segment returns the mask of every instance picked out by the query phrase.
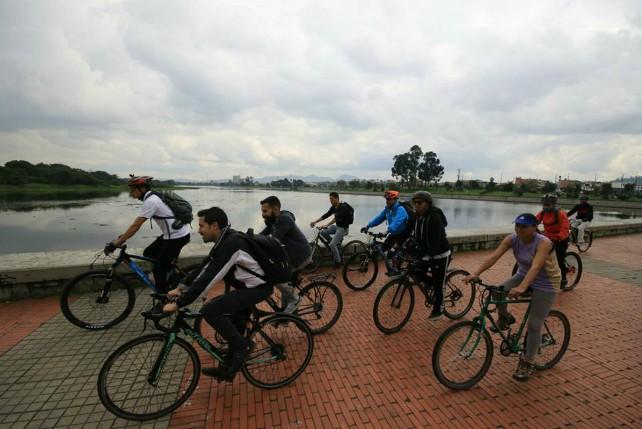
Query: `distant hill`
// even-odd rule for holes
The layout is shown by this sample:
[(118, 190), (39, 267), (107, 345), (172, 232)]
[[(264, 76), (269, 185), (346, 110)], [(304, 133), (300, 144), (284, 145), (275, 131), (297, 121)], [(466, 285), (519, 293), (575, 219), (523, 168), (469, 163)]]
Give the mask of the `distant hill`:
[(262, 184), (270, 183), (270, 182), (287, 178), (291, 181), (294, 180), (301, 180), (307, 183), (334, 182), (340, 180), (348, 181), (358, 179), (356, 176), (348, 175), (342, 175), (336, 178), (329, 177), (325, 176), (309, 175), (305, 176), (295, 175), (282, 175), (280, 176), (270, 176), (255, 178), (255, 181)]

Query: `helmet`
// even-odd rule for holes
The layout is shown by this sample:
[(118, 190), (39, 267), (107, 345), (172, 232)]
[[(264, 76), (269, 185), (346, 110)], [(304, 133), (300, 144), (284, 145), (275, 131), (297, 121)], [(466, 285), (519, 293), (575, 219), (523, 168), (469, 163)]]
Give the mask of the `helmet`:
[(541, 199), (541, 203), (544, 204), (555, 204), (557, 200), (557, 198), (555, 195), (551, 194), (545, 194)]
[(399, 191), (392, 190), (388, 190), (384, 192), (384, 197), (387, 199), (398, 199), (399, 197)]
[(149, 176), (135, 176), (132, 174), (130, 174), (130, 178), (127, 183), (129, 187), (150, 187), (153, 177)]
[(579, 199), (581, 200), (579, 201), (588, 201), (589, 199), (588, 195), (584, 194), (582, 194)]
[(412, 200), (419, 199), (423, 199), (427, 201), (428, 202), (432, 202), (432, 196), (430, 192), (426, 191), (418, 191), (413, 194), (412, 199)]
[(537, 226), (539, 223), (535, 215), (534, 215), (530, 213), (523, 213), (516, 217), (517, 218), (513, 221), (516, 225), (520, 225)]

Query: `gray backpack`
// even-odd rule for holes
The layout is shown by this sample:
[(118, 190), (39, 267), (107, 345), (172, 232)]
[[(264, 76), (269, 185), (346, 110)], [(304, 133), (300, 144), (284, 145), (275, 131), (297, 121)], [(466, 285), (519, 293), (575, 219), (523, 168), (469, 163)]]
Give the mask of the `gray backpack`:
[(152, 191), (149, 195), (156, 195), (168, 206), (174, 215), (173, 217), (169, 217), (153, 216), (157, 219), (169, 219), (174, 218), (175, 220), (172, 224), (172, 228), (178, 229), (185, 225), (191, 224), (192, 220), (193, 220), (192, 207), (190, 203), (172, 191)]

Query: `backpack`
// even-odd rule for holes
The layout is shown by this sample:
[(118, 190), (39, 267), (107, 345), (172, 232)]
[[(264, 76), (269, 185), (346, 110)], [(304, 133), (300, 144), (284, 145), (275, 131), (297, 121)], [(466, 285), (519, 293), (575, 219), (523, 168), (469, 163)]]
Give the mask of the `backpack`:
[(405, 209), (407, 213), (408, 219), (411, 219), (413, 214), (414, 214), (414, 207), (411, 201), (400, 201), (401, 206)]
[(259, 263), (265, 274), (260, 275), (245, 267), (238, 265), (237, 266), (247, 272), (272, 284), (286, 283), (291, 280), (292, 275), (290, 262), (284, 246), (277, 238), (268, 235), (254, 234), (252, 228), (245, 234), (239, 233), (248, 245), (250, 249), (251, 256)]
[(351, 206), (346, 202), (342, 202), (341, 204), (348, 209), (349, 215), (346, 220), (349, 226), (350, 225), (354, 223), (354, 208)]
[(169, 219), (174, 218), (175, 220), (172, 224), (172, 228), (178, 229), (185, 225), (191, 224), (192, 220), (193, 220), (192, 207), (190, 203), (172, 191), (162, 191), (158, 192), (154, 191), (150, 193), (159, 197), (163, 203), (167, 205), (173, 213), (174, 217), (169, 217), (153, 216), (157, 219)]

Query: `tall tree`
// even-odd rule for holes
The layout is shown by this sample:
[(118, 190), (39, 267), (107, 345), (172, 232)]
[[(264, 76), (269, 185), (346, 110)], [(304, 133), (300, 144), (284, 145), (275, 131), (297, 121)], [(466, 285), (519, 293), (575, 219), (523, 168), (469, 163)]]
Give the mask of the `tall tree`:
[(409, 183), (411, 175), (411, 162), (410, 157), (408, 152), (403, 154), (398, 154), (393, 157), (394, 162), (393, 166), (391, 170), (392, 176), (401, 180), (402, 184)]
[(440, 163), (440, 161), (435, 152), (430, 151), (423, 154), (423, 159), (419, 166), (418, 171), (418, 175), (419, 179), (428, 183), (433, 182), (438, 182), (443, 175), (444, 171), (444, 167)]

